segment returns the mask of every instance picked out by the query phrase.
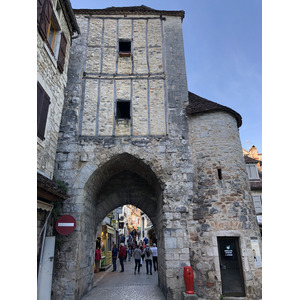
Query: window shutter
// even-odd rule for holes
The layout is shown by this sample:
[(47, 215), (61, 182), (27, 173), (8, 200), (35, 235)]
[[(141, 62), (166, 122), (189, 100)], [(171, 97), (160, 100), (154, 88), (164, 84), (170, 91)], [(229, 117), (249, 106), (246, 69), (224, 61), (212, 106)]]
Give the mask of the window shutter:
[(261, 196), (260, 195), (255, 195), (257, 196), (253, 196), (253, 200), (256, 213), (262, 213), (262, 212)]
[(53, 6), (51, 0), (44, 0), (43, 6), (41, 12), (39, 22), (39, 30), (44, 40), (47, 40), (47, 36), (49, 25), (50, 23), (53, 10)]
[(37, 0), (37, 22), (39, 25), (41, 16), (43, 6), (44, 0)]
[(44, 140), (44, 136), (47, 119), (48, 111), (50, 103), (50, 98), (39, 83), (37, 85), (37, 136), (43, 140)]
[(61, 34), (61, 39), (59, 51), (58, 60), (58, 68), (61, 73), (63, 73), (65, 61), (66, 52), (67, 40), (63, 32)]

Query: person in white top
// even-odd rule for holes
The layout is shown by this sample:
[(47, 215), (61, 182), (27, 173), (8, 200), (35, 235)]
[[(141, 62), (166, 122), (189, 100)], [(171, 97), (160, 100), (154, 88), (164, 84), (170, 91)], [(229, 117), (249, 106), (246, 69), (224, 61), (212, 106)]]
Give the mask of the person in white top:
[(158, 270), (158, 266), (157, 255), (157, 248), (155, 243), (153, 243), (153, 247), (151, 248), (152, 252), (153, 260), (153, 264), (154, 272)]

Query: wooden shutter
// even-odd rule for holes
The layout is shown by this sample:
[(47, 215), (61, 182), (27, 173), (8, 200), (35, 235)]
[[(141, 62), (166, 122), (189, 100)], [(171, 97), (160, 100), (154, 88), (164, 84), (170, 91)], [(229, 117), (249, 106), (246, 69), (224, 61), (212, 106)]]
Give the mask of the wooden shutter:
[(39, 25), (40, 21), (41, 15), (44, 2), (44, 0), (37, 0), (37, 22)]
[[(39, 30), (44, 40), (47, 40), (47, 36), (50, 23), (53, 10), (53, 6), (51, 0), (44, 0), (43, 6), (42, 7), (40, 16), (39, 21)], [(39, 5), (38, 8), (39, 10)]]
[(253, 200), (256, 213), (262, 213), (262, 209), (261, 196), (259, 195), (253, 195)]
[(61, 38), (59, 51), (58, 60), (58, 68), (61, 73), (63, 73), (65, 61), (66, 52), (67, 40), (63, 32), (61, 34)]
[(47, 119), (48, 111), (50, 103), (50, 98), (39, 83), (37, 83), (37, 136), (43, 140), (44, 140), (44, 136)]

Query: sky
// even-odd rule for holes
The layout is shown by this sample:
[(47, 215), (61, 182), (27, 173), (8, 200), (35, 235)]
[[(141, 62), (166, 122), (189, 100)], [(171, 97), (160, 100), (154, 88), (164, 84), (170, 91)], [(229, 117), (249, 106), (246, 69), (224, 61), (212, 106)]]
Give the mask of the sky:
[(159, 10), (184, 10), (186, 14), (182, 24), (188, 87), (189, 91), (207, 99), (231, 108), (241, 115), (243, 123), (239, 130), (242, 146), (245, 150), (249, 150), (252, 145), (256, 146), (259, 153), (262, 153), (262, 0), (256, 0), (123, 0), (70, 0), (74, 9), (85, 8), (101, 9), (113, 6), (135, 6), (144, 5)]

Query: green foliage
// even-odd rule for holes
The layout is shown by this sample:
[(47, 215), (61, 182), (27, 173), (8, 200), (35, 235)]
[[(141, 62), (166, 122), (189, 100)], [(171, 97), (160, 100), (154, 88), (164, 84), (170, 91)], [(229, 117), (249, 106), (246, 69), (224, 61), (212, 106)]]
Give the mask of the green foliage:
[(56, 221), (58, 218), (58, 217), (60, 214), (62, 207), (62, 202), (58, 201), (56, 202), (54, 202), (54, 206), (52, 211), (52, 215), (54, 220), (55, 223)]
[(58, 180), (56, 182), (59, 187), (60, 188), (62, 192), (67, 193), (67, 184), (66, 186), (65, 182)]

